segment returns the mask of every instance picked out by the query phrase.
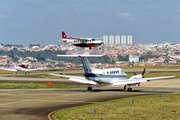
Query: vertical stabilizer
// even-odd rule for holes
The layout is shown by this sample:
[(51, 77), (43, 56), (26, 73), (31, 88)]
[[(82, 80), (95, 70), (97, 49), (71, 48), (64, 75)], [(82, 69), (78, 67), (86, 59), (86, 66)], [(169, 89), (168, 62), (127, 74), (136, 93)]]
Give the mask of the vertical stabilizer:
[(62, 31), (62, 38), (67, 38), (67, 37), (64, 31)]
[(14, 69), (16, 69), (16, 64), (14, 60)]
[(102, 57), (102, 55), (56, 55), (59, 57), (81, 57), (81, 59), (85, 73), (85, 74), (93, 72), (92, 71), (92, 70), (89, 62), (87, 57)]
[(82, 63), (84, 68), (85, 74), (92, 72), (92, 70), (88, 60), (87, 57), (81, 57)]

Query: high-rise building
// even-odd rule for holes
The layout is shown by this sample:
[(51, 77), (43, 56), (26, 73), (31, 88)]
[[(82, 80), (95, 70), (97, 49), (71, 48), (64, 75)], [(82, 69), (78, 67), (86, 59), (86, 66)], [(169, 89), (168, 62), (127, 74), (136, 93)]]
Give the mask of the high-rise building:
[(114, 44), (114, 36), (110, 35), (112, 36), (109, 36), (109, 44)]
[(111, 45), (104, 45), (106, 46), (102, 46), (102, 51), (106, 53), (110, 52), (112, 48)]
[(118, 35), (116, 36), (115, 37), (115, 44), (120, 44), (120, 36)]
[(122, 36), (121, 37), (121, 44), (126, 44), (126, 36), (124, 35)]
[(104, 44), (110, 43), (108, 41), (108, 36), (106, 34), (104, 37), (103, 35), (103, 40)]
[(127, 44), (132, 44), (132, 36), (130, 35), (128, 36), (127, 37)]

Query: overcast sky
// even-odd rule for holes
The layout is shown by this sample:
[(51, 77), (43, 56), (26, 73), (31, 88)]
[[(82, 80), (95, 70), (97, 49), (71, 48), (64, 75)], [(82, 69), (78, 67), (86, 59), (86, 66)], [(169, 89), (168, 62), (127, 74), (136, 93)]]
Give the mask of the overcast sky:
[(180, 43), (180, 0), (0, 0), (0, 43), (7, 44), (20, 44), (24, 45), (35, 44), (40, 44), (44, 45), (53, 44), (62, 44), (58, 40), (62, 38), (61, 32), (65, 31), (68, 37), (101, 37), (104, 35), (127, 35), (132, 35), (133, 39), (133, 43), (163, 43), (167, 42), (176, 43)]

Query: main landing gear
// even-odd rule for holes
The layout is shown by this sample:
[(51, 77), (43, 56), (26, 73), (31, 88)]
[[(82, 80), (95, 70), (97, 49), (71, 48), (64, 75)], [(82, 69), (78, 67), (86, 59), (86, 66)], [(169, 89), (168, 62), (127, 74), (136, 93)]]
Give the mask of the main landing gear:
[[(127, 91), (132, 91), (132, 88), (130, 88), (130, 85), (128, 85), (129, 87)], [(125, 85), (124, 87), (125, 91), (127, 89), (127, 85)]]
[(28, 71), (26, 72), (25, 73), (25, 74), (29, 74), (29, 71)]
[(89, 88), (88, 86), (87, 90), (92, 90), (92, 88), (89, 84)]

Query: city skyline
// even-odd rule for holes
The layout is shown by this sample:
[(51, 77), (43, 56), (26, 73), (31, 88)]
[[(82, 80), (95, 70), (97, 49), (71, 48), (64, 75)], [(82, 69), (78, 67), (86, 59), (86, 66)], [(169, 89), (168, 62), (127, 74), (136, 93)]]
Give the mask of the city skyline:
[(103, 39), (104, 44), (113, 44), (111, 45), (116, 44), (133, 44), (132, 40), (132, 36), (130, 35), (127, 36), (127, 40), (125, 35), (120, 36), (118, 35), (115, 36), (111, 35), (109, 36), (105, 35), (104, 34)]

